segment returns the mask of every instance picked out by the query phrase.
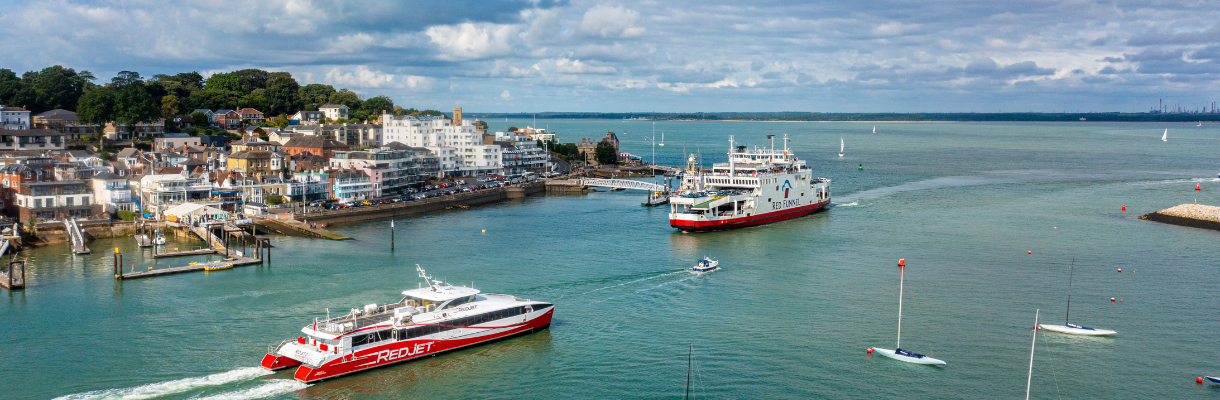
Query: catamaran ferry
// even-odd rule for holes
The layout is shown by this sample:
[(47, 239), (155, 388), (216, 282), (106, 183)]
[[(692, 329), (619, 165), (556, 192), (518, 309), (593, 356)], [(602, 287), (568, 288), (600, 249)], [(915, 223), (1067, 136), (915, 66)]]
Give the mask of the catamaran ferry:
[(272, 371), (298, 367), (293, 377), (304, 382), (313, 382), (383, 366), (394, 364), (512, 336), (529, 333), (548, 328), (553, 316), (553, 304), (518, 298), (510, 295), (482, 293), (471, 287), (455, 287), (431, 278), (417, 265), (419, 276), (425, 280), (427, 286), (402, 292), (405, 297), (397, 303), (379, 306), (370, 304), (339, 317), (314, 322), (302, 328), (303, 336), (286, 340), (268, 351), (259, 364)]
[(826, 207), (830, 201), (830, 179), (814, 177), (804, 162), (789, 151), (787, 134), (782, 150), (755, 147), (753, 151), (747, 151), (745, 146), (737, 146), (731, 136), (727, 163), (717, 163), (706, 173), (697, 167), (694, 155), (690, 156), (681, 187), (669, 197), (671, 212), (669, 216), (671, 226), (686, 232), (714, 231), (746, 227), (781, 221), (814, 213)]

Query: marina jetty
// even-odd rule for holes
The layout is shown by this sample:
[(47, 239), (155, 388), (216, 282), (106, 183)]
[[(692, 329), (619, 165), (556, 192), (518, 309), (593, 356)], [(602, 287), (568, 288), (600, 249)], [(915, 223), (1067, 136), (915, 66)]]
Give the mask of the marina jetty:
[(547, 189), (543, 182), (526, 183), (471, 192), (467, 192), (415, 201), (381, 204), (351, 208), (313, 212), (293, 215), (296, 220), (328, 224), (354, 222), (419, 214), (450, 209), (461, 209), (495, 203), (515, 198), (523, 198), (529, 195), (542, 194)]
[(1214, 206), (1195, 204), (1183, 204), (1171, 208), (1139, 216), (1140, 220), (1141, 219), (1170, 224), (1198, 228), (1216, 230), (1220, 230), (1220, 207)]

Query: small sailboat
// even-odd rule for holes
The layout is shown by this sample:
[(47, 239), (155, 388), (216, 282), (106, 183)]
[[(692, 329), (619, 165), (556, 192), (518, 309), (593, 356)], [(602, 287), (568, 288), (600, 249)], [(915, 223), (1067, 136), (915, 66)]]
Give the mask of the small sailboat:
[(1201, 121), (1200, 121), (1197, 126), (1201, 127), (1202, 125)]
[(711, 259), (705, 256), (703, 259), (699, 260), (696, 266), (692, 267), (692, 272), (699, 273), (704, 273), (713, 271), (718, 269), (718, 260)]
[(876, 128), (874, 125), (872, 132), (872, 133), (876, 133)]
[(157, 233), (154, 239), (153, 238), (153, 243), (157, 245), (164, 245), (167, 241), (163, 233), (161, 232), (157, 232)]
[(844, 155), (844, 141), (842, 137), (841, 138), (841, 148), (839, 153), (839, 157), (843, 157)]
[(1070, 301), (1074, 263), (1070, 266), (1069, 279), (1069, 290), (1067, 304), (1067, 311), (1065, 314), (1065, 325), (1061, 325), (1041, 324), (1040, 328), (1050, 331), (1076, 335), (1093, 336), (1113, 336), (1119, 332), (1111, 330), (1087, 327), (1074, 324), (1068, 322), (1070, 315)]
[(905, 260), (899, 260), (900, 278), (900, 293), (899, 304), (898, 331), (896, 349), (893, 350), (880, 348), (873, 348), (873, 350), (884, 356), (897, 360), (915, 364), (925, 365), (942, 366), (946, 365), (946, 362), (929, 356), (912, 352), (900, 348), (901, 334), (901, 326), (902, 304)]
[(664, 140), (664, 134), (662, 131), (662, 137), (660, 143), (658, 145), (663, 147), (664, 145), (665, 147)]
[(1167, 142), (1167, 128), (1166, 128), (1161, 139), (1163, 142)]

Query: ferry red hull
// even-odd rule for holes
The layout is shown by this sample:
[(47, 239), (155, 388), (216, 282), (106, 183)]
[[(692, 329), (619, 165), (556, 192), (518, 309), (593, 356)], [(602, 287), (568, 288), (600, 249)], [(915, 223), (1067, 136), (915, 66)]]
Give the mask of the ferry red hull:
[(822, 202), (769, 213), (745, 217), (711, 221), (689, 221), (670, 219), (671, 227), (679, 229), (685, 232), (701, 232), (736, 229), (772, 223), (800, 217), (812, 214), (825, 208), (829, 204), (830, 198)]
[(516, 335), (529, 333), (549, 327), (552, 319), (554, 308), (552, 307), (542, 315), (517, 325), (511, 329), (494, 334), (463, 339), (438, 340), (434, 339), (409, 340), (401, 341), (370, 349), (361, 350), (351, 357), (351, 361), (333, 360), (315, 369), (303, 365), (298, 368), (293, 377), (300, 381), (310, 383), (371, 369), (413, 360), (461, 348), (468, 347)]
[(266, 354), (260, 363), (262, 367), (272, 371), (276, 371), (292, 367), (298, 366), (302, 363), (294, 359), (287, 357), (270, 354)]

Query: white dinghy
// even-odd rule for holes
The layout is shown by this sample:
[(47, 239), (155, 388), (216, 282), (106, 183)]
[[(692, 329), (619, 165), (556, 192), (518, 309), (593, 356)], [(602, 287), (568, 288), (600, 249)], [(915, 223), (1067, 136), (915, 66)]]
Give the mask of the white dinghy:
[(1074, 268), (1074, 262), (1070, 268), (1069, 277), (1069, 290), (1067, 304), (1067, 310), (1065, 313), (1065, 325), (1042, 324), (1038, 325), (1043, 329), (1050, 331), (1068, 334), (1091, 336), (1113, 336), (1119, 332), (1112, 330), (1087, 327), (1069, 323), (1070, 311), (1070, 301), (1072, 280)]
[(901, 337), (901, 327), (902, 299), (903, 289), (905, 260), (899, 260), (900, 276), (900, 293), (897, 342), (894, 350), (878, 348), (871, 349), (882, 355), (893, 359), (910, 363), (923, 365), (944, 366), (946, 362), (935, 358), (901, 349), (900, 345)]
[(1167, 142), (1167, 130), (1166, 128), (1161, 139), (1163, 142)]

